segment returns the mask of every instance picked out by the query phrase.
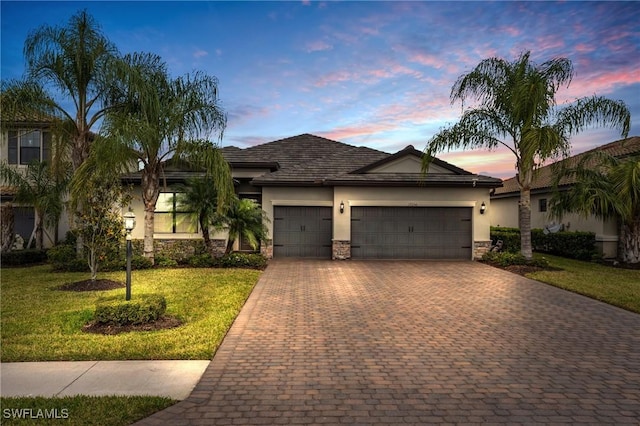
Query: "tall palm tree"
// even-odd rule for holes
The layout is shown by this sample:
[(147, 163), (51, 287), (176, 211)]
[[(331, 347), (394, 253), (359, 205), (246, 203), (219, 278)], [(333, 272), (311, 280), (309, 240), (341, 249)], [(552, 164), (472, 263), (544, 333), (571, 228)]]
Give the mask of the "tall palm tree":
[(60, 179), (53, 174), (49, 164), (45, 161), (41, 162), (33, 161), (28, 166), (25, 173), (4, 163), (0, 164), (0, 176), (5, 183), (15, 188), (14, 202), (21, 203), (33, 206), (35, 211), (35, 234), (36, 248), (41, 250), (44, 246), (44, 226), (54, 226), (58, 223), (64, 207), (63, 199), (69, 176), (65, 176)]
[[(72, 16), (64, 26), (43, 25), (30, 33), (25, 41), (24, 52), (26, 63), (25, 80), (2, 81), (1, 90), (1, 99), (3, 123), (10, 123), (33, 118), (45, 117), (51, 120), (55, 146), (52, 167), (55, 173), (63, 173), (63, 164), (70, 155), (72, 171), (77, 170), (89, 155), (89, 148), (92, 137), (92, 130), (105, 115), (116, 98), (111, 94), (114, 87), (112, 65), (118, 54), (116, 47), (103, 34), (100, 27), (90, 14), (85, 9)], [(82, 254), (82, 241), (79, 237), (77, 247), (78, 254)]]
[[(85, 11), (80, 11), (71, 17), (65, 26), (53, 27), (45, 24), (29, 34), (24, 44), (24, 54), (26, 62), (25, 80), (13, 80), (2, 83), (2, 109), (4, 122), (21, 121), (25, 118), (46, 116), (58, 118), (55, 128), (58, 133), (56, 140), (61, 143), (67, 142), (71, 144), (71, 160), (74, 171), (88, 158), (91, 130), (104, 116), (110, 105), (113, 73), (110, 71), (113, 61), (118, 55), (116, 47), (102, 34), (101, 29), (92, 16)], [(65, 150), (55, 150), (64, 154)]]
[[(640, 156), (619, 159), (601, 151), (596, 151), (584, 155), (574, 167), (566, 167), (555, 176), (555, 190), (550, 202), (552, 215), (559, 217), (566, 213), (577, 213), (586, 217), (593, 215), (601, 219), (617, 219), (620, 228), (618, 256), (623, 262), (632, 263), (640, 263)], [(574, 182), (568, 190), (564, 191), (558, 190), (560, 183), (566, 179)]]
[(119, 90), (124, 94), (124, 107), (112, 110), (105, 118), (103, 127), (105, 142), (98, 152), (101, 157), (125, 171), (137, 163), (141, 169), (142, 198), (145, 210), (144, 225), (144, 255), (153, 262), (154, 256), (153, 239), (155, 206), (160, 192), (164, 161), (173, 157), (184, 159), (197, 169), (201, 168), (212, 180), (218, 196), (218, 208), (220, 212), (233, 193), (233, 183), (229, 166), (215, 144), (201, 138), (217, 133), (221, 136), (227, 121), (219, 104), (216, 78), (199, 72), (176, 78), (169, 77), (165, 63), (155, 54), (134, 54), (124, 57), (118, 74), (121, 86)]
[(217, 193), (213, 180), (210, 176), (201, 178), (192, 178), (187, 180), (185, 185), (175, 188), (178, 192), (176, 200), (180, 210), (192, 212), (197, 218), (203, 236), (204, 242), (208, 252), (213, 256), (215, 255), (215, 250), (210, 237), (210, 227), (217, 228), (221, 228), (223, 216), (218, 213), (218, 208)]
[(227, 254), (231, 252), (235, 241), (243, 237), (255, 251), (259, 245), (260, 241), (266, 238), (268, 232), (265, 224), (267, 221), (266, 215), (259, 204), (250, 199), (239, 199), (236, 197), (231, 202), (225, 216), (225, 222), (228, 232), (228, 241), (226, 251)]
[(442, 130), (428, 141), (423, 169), (427, 168), (435, 153), (460, 146), (465, 149), (507, 147), (516, 157), (516, 177), (520, 188), (519, 219), (521, 235), (521, 252), (526, 259), (532, 260), (530, 191), (535, 170), (549, 159), (568, 156), (570, 149), (570, 137), (593, 124), (608, 126), (621, 129), (622, 136), (626, 138), (630, 125), (630, 112), (624, 103), (596, 96), (579, 99), (570, 105), (560, 109), (556, 107), (556, 94), (561, 86), (569, 86), (574, 73), (571, 61), (565, 58), (555, 58), (538, 65), (530, 60), (530, 52), (525, 52), (512, 63), (500, 58), (490, 58), (482, 61), (470, 72), (459, 77), (452, 88), (450, 96), (452, 103), (460, 99), (464, 109), (467, 99), (476, 100), (479, 104), (474, 108), (465, 109), (458, 123)]

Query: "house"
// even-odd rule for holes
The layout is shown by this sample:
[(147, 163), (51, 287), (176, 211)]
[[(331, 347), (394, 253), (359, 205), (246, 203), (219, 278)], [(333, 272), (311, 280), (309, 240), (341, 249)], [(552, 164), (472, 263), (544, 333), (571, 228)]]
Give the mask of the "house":
[[(23, 119), (11, 124), (3, 123), (0, 144), (0, 161), (20, 171), (26, 171), (29, 163), (33, 161), (51, 160), (53, 146), (51, 129), (52, 121), (46, 118), (38, 118), (36, 119)], [(14, 234), (19, 235), (25, 247), (33, 240), (35, 231), (35, 222), (36, 214), (33, 206), (28, 205), (16, 204), (14, 200), (15, 194), (15, 189), (0, 181), (0, 204), (4, 207), (11, 205), (14, 217)], [(45, 247), (51, 247), (58, 240), (64, 238), (69, 228), (68, 218), (64, 213), (58, 226), (44, 228), (44, 241)]]
[[(366, 147), (358, 147), (309, 134), (303, 134), (243, 149), (232, 147), (222, 148), (222, 153), (231, 166), (238, 197), (255, 199), (262, 207), (268, 219), (269, 239), (261, 244), (261, 252), (270, 258), (299, 257), (337, 259), (471, 259), (481, 256), (490, 246), (489, 215), (484, 213), (491, 210), (490, 191), (502, 185), (499, 179), (473, 174), (438, 159), (432, 162), (426, 174), (421, 173), (423, 153), (409, 146), (394, 155)], [(163, 189), (156, 207), (154, 240), (167, 241), (200, 238), (196, 221), (186, 220), (186, 213), (173, 208), (176, 196), (171, 184), (183, 181), (194, 173), (169, 164), (164, 173), (167, 184)], [(136, 201), (132, 206), (134, 213), (141, 218), (144, 210), (141, 201)], [(132, 233), (134, 239), (143, 239), (143, 229), (139, 225)], [(224, 247), (225, 234), (214, 235), (219, 247)], [(134, 173), (127, 178), (131, 182), (140, 182)], [(245, 249), (241, 243), (235, 248)]]
[[(558, 225), (566, 230), (591, 232), (595, 233), (597, 249), (607, 258), (616, 258), (617, 251), (619, 226), (615, 220), (601, 220), (594, 217), (586, 217), (575, 214), (566, 214), (559, 223), (550, 216), (549, 204), (552, 194), (553, 175), (554, 169), (553, 165), (547, 165), (537, 170), (531, 190), (531, 228), (544, 228), (551, 225)], [(492, 226), (513, 227), (519, 227), (518, 220), (519, 187), (515, 177), (504, 180), (502, 187), (495, 188), (491, 195), (491, 212), (490, 217)], [(565, 160), (570, 166), (578, 163), (583, 156), (592, 151), (602, 151), (620, 159), (640, 155), (640, 137), (636, 136), (603, 145), (592, 150), (571, 157)], [(576, 181), (564, 180), (559, 187), (560, 191), (568, 189)]]

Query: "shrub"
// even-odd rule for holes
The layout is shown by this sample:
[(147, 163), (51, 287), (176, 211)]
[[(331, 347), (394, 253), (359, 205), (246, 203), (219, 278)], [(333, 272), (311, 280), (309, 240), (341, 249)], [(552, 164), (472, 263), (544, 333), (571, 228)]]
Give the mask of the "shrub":
[(520, 231), (516, 228), (512, 228), (492, 227), (490, 231), (490, 236), (493, 245), (499, 240), (503, 240), (503, 244), (502, 251), (504, 252), (519, 253), (521, 244), (520, 241)]
[(62, 244), (53, 247), (49, 249), (47, 253), (48, 261), (53, 264), (64, 264), (72, 261), (76, 259), (76, 251), (74, 247), (66, 244)]
[(504, 267), (515, 265), (524, 265), (535, 266), (545, 268), (549, 266), (549, 264), (547, 260), (543, 258), (539, 259), (537, 258), (530, 261), (527, 261), (525, 257), (520, 253), (502, 252), (488, 252), (483, 255), (482, 260), (491, 263)]
[(188, 265), (192, 267), (211, 267), (216, 266), (216, 261), (207, 253), (195, 255), (188, 258), (187, 261)]
[[(137, 270), (145, 269), (149, 269), (153, 267), (151, 260), (143, 256), (138, 255), (134, 255), (133, 257), (132, 255), (132, 262), (131, 260), (132, 269)], [(126, 267), (126, 260), (124, 260), (124, 265), (123, 269), (127, 268)]]
[(178, 262), (176, 260), (168, 258), (155, 256), (155, 265), (159, 267), (165, 267), (170, 268), (178, 266)]
[(41, 263), (47, 261), (47, 253), (45, 250), (29, 249), (22, 250), (16, 250), (2, 253), (0, 257), (0, 263), (4, 266), (21, 266)]
[(532, 245), (536, 251), (545, 252), (565, 257), (583, 260), (591, 260), (596, 255), (595, 240), (595, 234), (591, 232), (572, 232), (564, 231), (546, 234), (540, 229), (536, 229), (532, 231)]
[(97, 300), (96, 308), (94, 318), (96, 322), (102, 324), (123, 326), (124, 325), (136, 325), (149, 323), (157, 320), (166, 312), (166, 300), (162, 295), (152, 295), (140, 295), (129, 301), (122, 300), (121, 296), (116, 299), (114, 297)]
[(246, 253), (230, 253), (216, 259), (216, 266), (231, 268), (241, 268), (264, 269), (268, 263), (266, 259), (262, 254)]

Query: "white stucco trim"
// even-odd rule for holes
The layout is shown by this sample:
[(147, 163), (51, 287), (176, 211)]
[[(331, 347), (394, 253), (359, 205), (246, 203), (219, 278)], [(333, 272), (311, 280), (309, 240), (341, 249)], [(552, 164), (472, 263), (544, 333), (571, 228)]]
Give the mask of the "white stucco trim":
[(270, 200), (271, 206), (307, 206), (328, 207), (333, 207), (333, 201), (311, 200), (298, 199), (296, 200)]
[(477, 205), (477, 201), (455, 201), (451, 200), (445, 201), (429, 201), (407, 200), (346, 200), (350, 206), (394, 207), (469, 207), (474, 207)]

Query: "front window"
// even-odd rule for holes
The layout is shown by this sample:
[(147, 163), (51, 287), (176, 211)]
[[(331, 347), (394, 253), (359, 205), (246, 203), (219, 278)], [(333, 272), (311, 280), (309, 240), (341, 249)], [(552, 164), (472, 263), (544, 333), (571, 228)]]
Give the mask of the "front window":
[(198, 233), (198, 225), (197, 220), (193, 212), (187, 211), (181, 208), (176, 199), (177, 193), (173, 192), (160, 193), (156, 205), (154, 216), (154, 232), (159, 233)]
[(539, 200), (539, 211), (542, 212), (547, 212), (547, 199), (545, 198), (543, 198)]
[(35, 160), (36, 161), (51, 160), (51, 149), (52, 141), (50, 132), (38, 130), (12, 130), (8, 132), (8, 160), (9, 164), (17, 164), (26, 165)]

